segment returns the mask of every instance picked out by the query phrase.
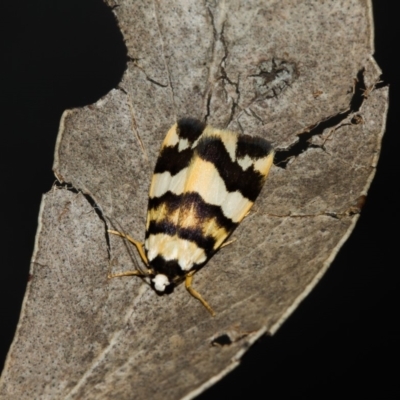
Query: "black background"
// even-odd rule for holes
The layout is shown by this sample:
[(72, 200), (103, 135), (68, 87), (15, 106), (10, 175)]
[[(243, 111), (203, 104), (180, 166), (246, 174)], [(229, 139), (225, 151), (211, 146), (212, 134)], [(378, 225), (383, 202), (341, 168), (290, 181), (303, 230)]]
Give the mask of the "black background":
[[(396, 55), (399, 50), (395, 2), (374, 1), (375, 37), (375, 58), (383, 71), (382, 80), (390, 85), (390, 107), (379, 166), (360, 219), (354, 231), (319, 284), (275, 335), (260, 339), (244, 357), (241, 366), (198, 398), (204, 399), (235, 398), (249, 397), (254, 398), (328, 398), (332, 396), (366, 396), (390, 399), (399, 397), (399, 345), (400, 341), (398, 291), (398, 223), (397, 194), (399, 141), (395, 127), (395, 115), (399, 113), (399, 76)], [(118, 84), (126, 65), (126, 50), (112, 13), (100, 0), (24, 0), (2, 5), (0, 11), (1, 49), (1, 97), (0, 123), (2, 138), (1, 146), (2, 224), (0, 292), (0, 369), (5, 358), (15, 330), (28, 277), (29, 264), (33, 249), (41, 195), (49, 190), (55, 180), (51, 170), (55, 143), (60, 118), (64, 109), (82, 106), (95, 102)]]

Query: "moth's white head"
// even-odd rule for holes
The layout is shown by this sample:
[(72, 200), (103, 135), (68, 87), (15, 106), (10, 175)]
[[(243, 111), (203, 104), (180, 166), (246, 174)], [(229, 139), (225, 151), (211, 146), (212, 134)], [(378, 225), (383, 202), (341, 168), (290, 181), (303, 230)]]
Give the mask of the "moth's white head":
[(166, 275), (162, 274), (157, 274), (152, 280), (153, 284), (154, 282), (154, 287), (156, 291), (160, 292), (164, 292), (167, 285), (168, 286), (170, 283)]

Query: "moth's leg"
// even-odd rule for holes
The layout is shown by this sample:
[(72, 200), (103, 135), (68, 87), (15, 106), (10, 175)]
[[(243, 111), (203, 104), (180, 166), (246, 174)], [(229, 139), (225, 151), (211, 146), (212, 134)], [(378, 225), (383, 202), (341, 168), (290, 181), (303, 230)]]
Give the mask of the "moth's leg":
[(134, 270), (132, 271), (126, 271), (118, 273), (114, 273), (114, 274), (109, 273), (108, 276), (109, 279), (117, 277), (130, 276), (140, 276), (145, 277), (149, 275), (149, 274), (138, 270)]
[(223, 243), (220, 247), (221, 248), (222, 248), (231, 244), (237, 240), (235, 237), (234, 239), (232, 239), (228, 241)]
[(188, 291), (192, 296), (200, 301), (203, 305), (210, 313), (213, 316), (215, 316), (215, 313), (210, 306), (196, 290), (192, 288), (192, 285), (193, 277), (196, 271), (195, 270), (186, 275), (185, 284), (185, 286)]
[(143, 245), (141, 242), (137, 241), (128, 235), (125, 234), (118, 231), (110, 230), (108, 230), (109, 233), (125, 238), (134, 245), (137, 249), (141, 258), (146, 265), (149, 266), (149, 263), (143, 247)]

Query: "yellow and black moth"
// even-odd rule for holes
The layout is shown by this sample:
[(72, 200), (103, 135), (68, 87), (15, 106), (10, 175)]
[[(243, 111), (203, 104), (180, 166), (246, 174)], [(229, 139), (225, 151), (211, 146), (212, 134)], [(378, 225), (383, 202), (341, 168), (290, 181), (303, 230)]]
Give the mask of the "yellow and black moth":
[(150, 186), (145, 240), (144, 245), (127, 235), (116, 231), (108, 231), (128, 239), (136, 246), (142, 259), (147, 267), (146, 271), (131, 271), (110, 275), (110, 277), (133, 275), (149, 276), (156, 292), (167, 292), (183, 281), (189, 293), (200, 301), (213, 316), (214, 311), (198, 292), (192, 288), (193, 275), (204, 265), (223, 244), (249, 211), (261, 190), (272, 164), (274, 154), (271, 144), (263, 138), (213, 128), (195, 119), (187, 118), (180, 120), (170, 128), (162, 144)]

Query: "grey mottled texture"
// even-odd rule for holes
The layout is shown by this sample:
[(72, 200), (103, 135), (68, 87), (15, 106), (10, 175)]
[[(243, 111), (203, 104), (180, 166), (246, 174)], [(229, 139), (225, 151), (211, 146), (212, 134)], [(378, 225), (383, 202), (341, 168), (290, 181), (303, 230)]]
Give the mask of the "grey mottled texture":
[[(44, 197), (29, 285), (19, 326), (1, 381), (0, 398), (135, 399), (173, 399), (193, 397), (233, 368), (247, 347), (265, 332), (273, 333), (314, 286), (354, 227), (362, 200), (374, 175), (387, 110), (387, 88), (373, 89), (381, 74), (373, 59), (371, 2), (358, 0), (300, 2), (296, 1), (118, 1), (108, 1), (113, 5), (131, 57), (120, 87), (90, 107), (66, 111), (61, 122), (54, 167), (57, 178), (89, 196), (98, 206), (97, 214), (84, 195), (56, 187)], [(143, 240), (149, 183), (161, 142), (169, 127), (181, 116), (194, 116), (216, 126), (268, 137), (279, 151), (295, 144), (304, 133), (330, 117), (348, 111), (356, 77), (363, 75), (366, 88), (361, 107), (310, 139), (312, 144), (289, 161), (286, 168), (274, 167), (252, 212), (233, 234), (237, 241), (218, 252), (196, 276), (194, 286), (218, 313), (213, 319), (199, 302), (190, 297), (182, 285), (171, 295), (159, 296), (138, 277), (107, 280), (107, 270), (133, 269), (140, 260), (133, 248), (118, 237), (110, 237), (108, 249), (106, 227), (119, 229)], [(220, 334), (228, 334), (233, 344), (219, 348), (210, 344)]]

